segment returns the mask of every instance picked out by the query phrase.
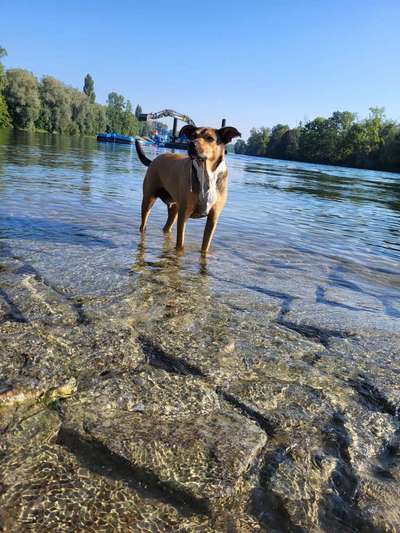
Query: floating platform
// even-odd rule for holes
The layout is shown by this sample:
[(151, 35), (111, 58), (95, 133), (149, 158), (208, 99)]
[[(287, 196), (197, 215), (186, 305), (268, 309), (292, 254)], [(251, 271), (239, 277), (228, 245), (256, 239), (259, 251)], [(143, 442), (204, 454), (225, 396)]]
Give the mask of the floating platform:
[(123, 144), (133, 144), (135, 140), (135, 138), (133, 137), (115, 133), (101, 133), (97, 135), (97, 141), (102, 142), (120, 143)]

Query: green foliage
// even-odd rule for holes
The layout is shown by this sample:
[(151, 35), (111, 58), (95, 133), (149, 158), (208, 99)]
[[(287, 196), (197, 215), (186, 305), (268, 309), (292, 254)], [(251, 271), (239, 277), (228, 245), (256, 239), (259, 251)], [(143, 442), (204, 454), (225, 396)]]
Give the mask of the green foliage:
[(142, 112), (142, 107), (138, 104), (136, 107), (135, 111), (135, 115), (136, 119), (139, 119), (139, 116)]
[[(11, 118), (9, 114), (7, 104), (3, 93), (5, 88), (6, 82), (4, 67), (0, 60), (0, 128), (10, 127), (11, 123)], [(0, 47), (0, 59), (8, 54), (4, 48)]]
[(85, 76), (84, 83), (83, 92), (88, 96), (91, 103), (94, 103), (95, 101), (96, 96), (94, 90), (94, 81), (90, 74), (89, 73)]
[[(20, 69), (10, 69), (5, 76), (3, 67), (0, 62), (0, 127), (14, 126), (20, 128), (31, 128), (35, 127), (53, 133), (61, 133), (74, 135), (89, 134), (95, 134), (105, 130), (107, 123), (112, 131), (133, 135), (138, 135), (140, 129), (140, 125), (136, 118), (130, 101), (125, 102), (124, 97), (115, 93), (110, 93), (107, 106), (100, 105), (95, 103), (94, 83), (90, 74), (86, 74), (83, 91), (68, 86), (51, 76), (44, 76), (40, 82), (28, 71)], [(0, 47), (0, 58), (6, 54), (5, 50)], [(4, 87), (4, 98), (1, 92)]]
[(3, 128), (9, 127), (11, 124), (11, 118), (9, 114), (8, 109), (5, 98), (1, 93), (0, 95), (0, 129)]
[(328, 118), (318, 117), (311, 121), (292, 129), (285, 125), (279, 124), (270, 131), (264, 128), (252, 129), (247, 144), (240, 140), (235, 145), (235, 152), (267, 157), (302, 161), (388, 170), (400, 170), (400, 125), (386, 119), (383, 108), (375, 107), (370, 109), (369, 117), (358, 122), (354, 113), (336, 111)]
[(111, 131), (116, 132), (121, 132), (123, 125), (124, 119), (125, 101), (123, 96), (116, 93), (117, 92), (112, 92), (108, 95), (106, 112), (107, 120), (107, 124)]
[(267, 128), (262, 128), (258, 129), (254, 128), (250, 131), (250, 136), (247, 142), (246, 149), (246, 154), (250, 155), (265, 156), (270, 136), (271, 131)]
[(140, 130), (140, 125), (133, 111), (132, 104), (128, 99), (125, 103), (124, 97), (115, 92), (111, 92), (108, 96), (106, 112), (108, 130), (130, 135), (138, 135)]
[(237, 140), (234, 146), (234, 153), (239, 154), (245, 154), (246, 152), (246, 143), (244, 140), (240, 139), (238, 140)]
[(266, 150), (267, 157), (278, 158), (278, 159), (285, 158), (286, 154), (285, 149), (284, 137), (290, 128), (286, 125), (278, 124), (272, 128), (271, 134), (268, 143)]
[[(68, 86), (51, 76), (44, 76), (40, 82), (29, 71), (21, 69), (11, 69), (5, 74), (3, 66), (0, 61), (0, 127), (13, 126), (19, 128), (36, 128), (53, 133), (61, 133), (75, 135), (100, 133), (106, 129), (130, 135), (139, 135), (141, 124), (134, 115), (142, 111), (139, 105), (134, 113), (131, 102), (115, 92), (109, 94), (107, 106), (95, 103), (94, 81), (90, 74), (85, 75), (83, 91)], [(5, 49), (0, 47), (0, 58), (7, 54)]]
[(123, 124), (122, 131), (124, 134), (131, 135), (139, 135), (139, 123), (135, 115), (132, 110), (132, 106), (131, 101), (127, 100), (125, 108)]
[(9, 69), (6, 74), (6, 82), (5, 95), (7, 106), (14, 126), (21, 128), (33, 128), (34, 124), (38, 117), (40, 112), (40, 100), (37, 80), (31, 72), (23, 69)]
[(301, 135), (301, 128), (294, 128), (289, 130), (283, 135), (282, 141), (285, 147), (285, 157), (282, 159), (293, 160), (297, 160), (299, 157), (299, 143)]
[[(5, 78), (4, 67), (0, 60), (0, 93), (2, 93), (4, 89), (5, 85)], [(4, 48), (0, 47), (0, 59), (5, 56), (7, 55), (7, 51)]]
[(69, 133), (71, 127), (72, 115), (71, 94), (69, 89), (60, 81), (50, 76), (45, 76), (42, 80), (39, 88), (41, 104), (41, 110), (40, 117), (38, 121), (38, 126), (52, 133)]
[(106, 115), (106, 111), (105, 106), (96, 103), (92, 105), (92, 109), (93, 127), (92, 131), (88, 132), (93, 134), (105, 131), (107, 122)]

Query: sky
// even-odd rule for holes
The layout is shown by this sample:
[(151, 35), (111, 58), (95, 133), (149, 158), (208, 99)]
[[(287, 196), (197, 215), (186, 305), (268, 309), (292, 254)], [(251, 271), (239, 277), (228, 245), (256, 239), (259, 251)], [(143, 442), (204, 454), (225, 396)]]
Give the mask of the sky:
[(251, 128), (285, 123), (291, 126), (318, 116), (329, 116), (334, 110), (346, 110), (358, 113), (360, 118), (366, 117), (370, 106), (384, 106), (388, 117), (400, 121), (400, 41), (399, 36), (400, 0), (227, 0), (223, 1), (143, 0), (106, 1), (100, 0), (13, 0), (0, 2), (0, 45), (9, 51), (4, 63), (7, 68), (26, 68), (39, 77), (49, 74), (74, 87), (82, 87), (84, 77), (88, 72), (93, 76), (98, 102), (105, 103), (109, 92), (116, 91), (142, 107), (144, 112), (152, 112), (167, 108), (189, 115), (199, 125), (218, 127), (222, 118), (239, 129), (245, 139)]

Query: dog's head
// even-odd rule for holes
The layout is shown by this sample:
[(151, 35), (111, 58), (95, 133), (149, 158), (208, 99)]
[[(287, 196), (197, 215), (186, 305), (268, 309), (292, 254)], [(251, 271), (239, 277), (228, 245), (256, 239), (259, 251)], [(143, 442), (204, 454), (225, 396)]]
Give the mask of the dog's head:
[(225, 127), (218, 129), (202, 127), (198, 127), (191, 125), (186, 125), (180, 131), (179, 136), (186, 136), (189, 140), (189, 156), (195, 159), (200, 159), (214, 161), (224, 157), (225, 151), (225, 145), (229, 143), (235, 137), (241, 136), (240, 132), (235, 127)]

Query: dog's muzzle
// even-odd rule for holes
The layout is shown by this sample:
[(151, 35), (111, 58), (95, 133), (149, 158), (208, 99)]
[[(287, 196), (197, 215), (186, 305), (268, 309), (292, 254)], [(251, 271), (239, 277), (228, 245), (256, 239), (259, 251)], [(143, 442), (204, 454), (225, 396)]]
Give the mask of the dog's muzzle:
[(196, 148), (195, 144), (192, 142), (190, 142), (188, 146), (188, 154), (192, 159), (201, 160), (205, 159), (205, 158), (199, 155)]

